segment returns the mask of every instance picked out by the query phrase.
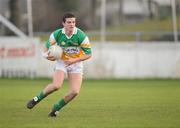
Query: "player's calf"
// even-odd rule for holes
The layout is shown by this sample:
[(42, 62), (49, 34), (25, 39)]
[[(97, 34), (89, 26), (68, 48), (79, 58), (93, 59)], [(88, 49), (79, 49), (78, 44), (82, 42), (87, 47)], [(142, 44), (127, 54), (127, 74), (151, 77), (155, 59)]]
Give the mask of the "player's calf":
[(51, 111), (48, 115), (48, 117), (56, 117), (60, 110), (67, 104), (64, 100), (65, 99), (62, 99), (57, 102), (59, 103), (56, 103), (53, 107)]

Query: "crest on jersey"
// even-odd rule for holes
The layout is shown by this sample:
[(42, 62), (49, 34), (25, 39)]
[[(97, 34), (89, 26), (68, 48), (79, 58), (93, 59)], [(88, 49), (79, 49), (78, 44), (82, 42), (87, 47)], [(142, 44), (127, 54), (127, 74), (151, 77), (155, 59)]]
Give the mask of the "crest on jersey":
[(65, 45), (65, 44), (64, 40), (62, 43), (61, 41), (61, 45)]

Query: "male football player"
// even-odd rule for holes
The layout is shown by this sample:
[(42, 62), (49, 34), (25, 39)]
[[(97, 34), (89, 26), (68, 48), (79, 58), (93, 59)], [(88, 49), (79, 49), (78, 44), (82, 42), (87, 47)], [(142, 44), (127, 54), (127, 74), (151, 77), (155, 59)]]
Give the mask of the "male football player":
[[(56, 117), (58, 112), (67, 104), (72, 100), (79, 94), (82, 82), (83, 72), (83, 67), (82, 62), (90, 58), (91, 58), (91, 47), (89, 39), (85, 33), (80, 29), (76, 27), (76, 17), (71, 13), (68, 13), (64, 14), (62, 22), (63, 28), (58, 29), (56, 30), (51, 34), (49, 39), (46, 44), (45, 52), (48, 51), (49, 47), (52, 45), (56, 44), (60, 46), (63, 50), (63, 53), (61, 59), (57, 61), (54, 72), (53, 77), (52, 83), (48, 84), (41, 92), (27, 103), (27, 108), (32, 109), (34, 106), (51, 93), (60, 89), (63, 84), (65, 73), (67, 73), (68, 79), (70, 84), (70, 88), (68, 93), (56, 103), (55, 103), (51, 111), (48, 115), (50, 117)], [(48, 60), (55, 61), (56, 59), (52, 56), (48, 55), (47, 58)]]

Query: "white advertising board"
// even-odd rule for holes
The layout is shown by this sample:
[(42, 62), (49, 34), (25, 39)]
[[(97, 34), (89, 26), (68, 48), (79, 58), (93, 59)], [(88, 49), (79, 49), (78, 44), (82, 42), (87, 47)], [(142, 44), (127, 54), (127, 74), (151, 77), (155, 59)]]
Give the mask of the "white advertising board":
[(39, 40), (37, 39), (22, 39), (14, 37), (9, 37), (11, 38), (0, 38), (0, 76), (3, 77), (35, 77), (37, 74), (38, 63), (39, 49), (38, 51)]
[[(84, 62), (84, 78), (91, 78), (95, 79), (104, 78), (119, 79), (128, 78), (132, 79), (137, 78), (180, 78), (180, 43), (166, 42), (141, 42), (143, 43), (128, 42), (124, 43), (120, 42), (110, 42), (102, 44), (94, 42), (92, 42), (92, 52), (93, 50), (92, 58), (89, 60)], [(50, 61), (42, 57), (41, 53), (44, 46), (44, 42), (40, 44), (38, 39), (28, 40), (24, 40), (16, 38), (0, 38), (0, 76), (3, 77), (48, 77), (52, 78), (54, 70), (54, 66), (55, 62)]]

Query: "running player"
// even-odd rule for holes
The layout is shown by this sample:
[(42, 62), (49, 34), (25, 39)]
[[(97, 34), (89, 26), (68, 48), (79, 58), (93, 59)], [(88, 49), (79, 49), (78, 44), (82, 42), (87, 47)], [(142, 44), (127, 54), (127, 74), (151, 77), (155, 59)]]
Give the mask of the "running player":
[[(48, 51), (49, 47), (52, 45), (56, 44), (63, 48), (63, 54), (61, 59), (57, 61), (55, 68), (54, 74), (53, 75), (53, 79), (52, 83), (48, 84), (41, 92), (27, 103), (27, 108), (32, 109), (34, 106), (51, 93), (60, 89), (63, 83), (65, 75), (66, 72), (67, 74), (70, 85), (70, 88), (68, 93), (53, 106), (51, 112), (47, 115), (50, 117), (56, 117), (58, 112), (68, 103), (77, 96), (80, 90), (82, 82), (83, 68), (82, 61), (86, 60), (90, 58), (91, 58), (91, 46), (89, 40), (87, 36), (83, 31), (76, 27), (76, 17), (71, 13), (67, 13), (63, 15), (63, 20), (62, 22), (63, 28), (59, 29), (55, 31), (51, 34), (49, 39), (46, 44), (46, 47), (45, 52)], [(55, 61), (54, 57), (48, 55), (47, 58), (48, 60)]]

